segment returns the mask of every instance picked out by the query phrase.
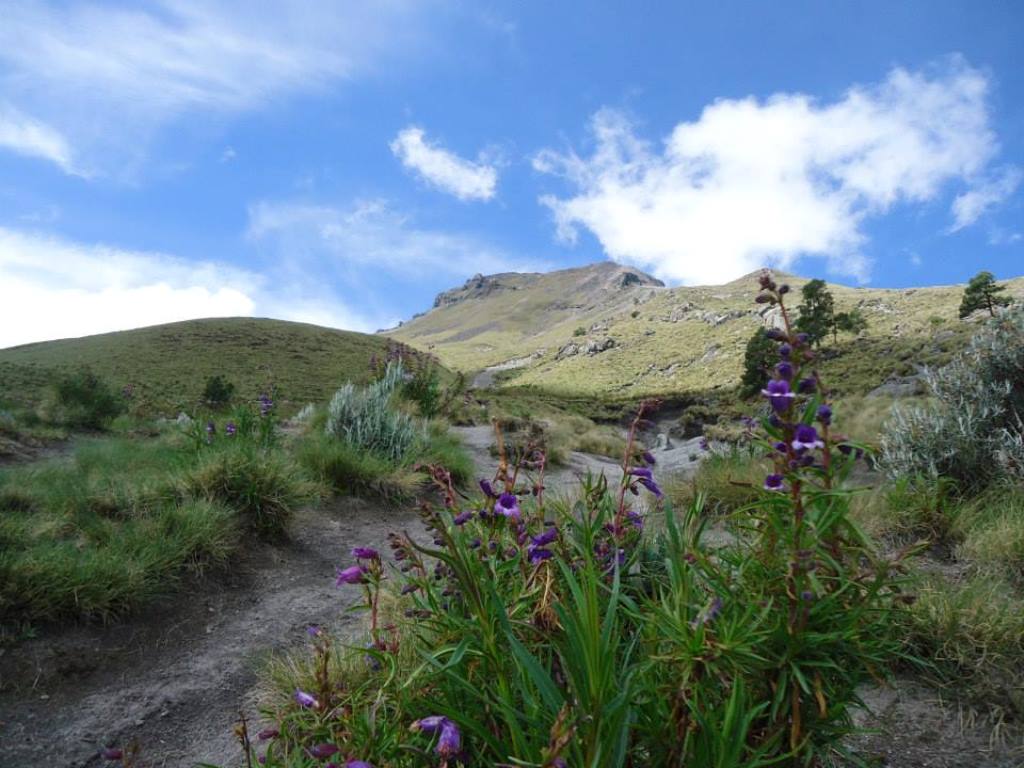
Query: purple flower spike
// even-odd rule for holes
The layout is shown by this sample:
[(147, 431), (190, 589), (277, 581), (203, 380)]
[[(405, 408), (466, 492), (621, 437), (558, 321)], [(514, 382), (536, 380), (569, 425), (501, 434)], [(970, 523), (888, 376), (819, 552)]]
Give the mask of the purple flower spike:
[(824, 443), (819, 438), (816, 430), (813, 426), (802, 424), (797, 426), (792, 444), (792, 447), (797, 451), (824, 447)]
[(537, 546), (544, 546), (553, 542), (557, 539), (558, 533), (557, 528), (552, 527), (547, 529), (539, 535), (531, 537), (532, 543)]
[(497, 499), (499, 495), (494, 490), (492, 485), (488, 479), (480, 479), (479, 484), (482, 491), (488, 498)]
[(769, 381), (765, 389), (762, 390), (762, 394), (768, 399), (771, 406), (774, 411), (781, 413), (789, 408), (795, 395), (791, 390), (789, 382), (784, 379), (774, 379)]
[(380, 556), (378, 551), (369, 547), (356, 547), (351, 550), (352, 556), (358, 559), (379, 560)]
[(318, 703), (315, 697), (301, 690), (297, 689), (294, 696), (297, 703), (304, 708), (310, 708), (318, 706)]
[(495, 506), (495, 512), (509, 518), (520, 519), (521, 513), (516, 496), (512, 493), (506, 492), (501, 495), (498, 499)]
[(780, 491), (784, 490), (783, 480), (783, 476), (779, 474), (771, 474), (766, 477), (763, 488), (766, 490), (771, 491)]
[(826, 426), (831, 424), (832, 415), (832, 409), (827, 405), (822, 405), (818, 407), (816, 415), (819, 422)]
[(462, 526), (470, 520), (471, 520), (473, 516), (473, 510), (469, 510), (459, 514), (453, 519), (453, 523), (457, 526)]
[(311, 756), (317, 759), (321, 759), (333, 756), (341, 750), (336, 745), (325, 743), (312, 746), (308, 751)]
[(366, 582), (365, 576), (366, 568), (361, 565), (355, 565), (345, 569), (337, 569), (336, 586), (340, 586), (344, 584), (361, 584)]
[(528, 557), (531, 564), (535, 564), (551, 558), (553, 554), (551, 551), (545, 548), (537, 547), (531, 547), (528, 551)]

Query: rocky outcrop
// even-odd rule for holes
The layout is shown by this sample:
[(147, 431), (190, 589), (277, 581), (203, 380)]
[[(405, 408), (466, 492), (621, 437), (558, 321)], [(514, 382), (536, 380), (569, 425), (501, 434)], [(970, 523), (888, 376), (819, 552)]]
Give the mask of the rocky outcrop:
[(435, 297), (433, 308), (452, 306), (468, 299), (480, 299), (485, 298), (497, 291), (506, 290), (517, 290), (516, 286), (506, 284), (501, 281), (499, 276), (485, 276), (478, 273), (472, 277), (461, 287), (442, 292)]
[(560, 360), (581, 354), (592, 355), (599, 354), (613, 348), (617, 345), (616, 341), (610, 337), (605, 337), (601, 339), (588, 340), (584, 342), (570, 342), (561, 347), (556, 354), (555, 359)]

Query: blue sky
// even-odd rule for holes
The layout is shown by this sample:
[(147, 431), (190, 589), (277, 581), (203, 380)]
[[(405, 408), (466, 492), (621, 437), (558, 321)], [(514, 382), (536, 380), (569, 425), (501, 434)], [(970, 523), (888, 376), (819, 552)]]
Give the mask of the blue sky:
[(1024, 274), (1024, 55), (1024, 5), (1011, 2), (518, 2), (418, 1), (265, 3), (186, 0), (166, 3), (0, 2), (0, 336), (0, 346), (206, 316), (257, 315), (371, 331), (429, 307), (434, 294), (480, 272), (567, 267), (609, 258), (647, 270), (673, 284), (718, 284), (765, 264), (850, 284), (905, 286), (963, 281), (983, 267), (1003, 278)]

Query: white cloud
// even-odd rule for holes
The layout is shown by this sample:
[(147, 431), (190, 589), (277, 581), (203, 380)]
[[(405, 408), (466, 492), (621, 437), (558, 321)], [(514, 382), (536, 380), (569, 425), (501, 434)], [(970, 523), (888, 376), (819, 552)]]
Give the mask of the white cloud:
[(357, 313), (348, 312), (340, 301), (327, 302), (281, 275), (265, 276), (223, 264), (185, 261), (165, 254), (122, 250), (101, 245), (87, 245), (37, 233), (0, 228), (0, 348), (35, 341), (80, 336), (202, 317), (267, 316), (366, 331), (370, 324)]
[(387, 57), (415, 49), (433, 4), (404, 0), (368, 4), (351, 0), (322, 0), (283, 2), (251, 2), (247, 0), (164, 0), (128, 5), (100, 2), (66, 3), (24, 3), (0, 0), (0, 97), (55, 126), (90, 163), (108, 170), (141, 155), (148, 137), (162, 125), (193, 111), (224, 115), (275, 103), (290, 94), (318, 89), (363, 72)]
[(540, 263), (519, 260), (475, 237), (416, 227), (409, 218), (394, 210), (381, 200), (368, 200), (345, 207), (337, 206), (263, 202), (250, 206), (248, 234), (252, 240), (270, 242), (295, 261), (312, 256), (318, 263), (329, 262), (344, 277), (350, 278), (359, 271), (375, 274), (385, 273), (399, 280), (413, 280), (440, 275), (462, 277), (478, 272), (489, 273), (543, 267)]
[(399, 158), (405, 167), (413, 170), (424, 180), (464, 201), (471, 200), (489, 200), (494, 197), (499, 173), (494, 166), (483, 161), (473, 162), (466, 160), (451, 152), (427, 142), (423, 129), (412, 126), (402, 130), (390, 144), (391, 151)]
[(802, 94), (777, 94), (767, 99), (720, 100), (705, 108), (698, 121), (678, 123), (660, 151), (638, 137), (633, 125), (619, 113), (604, 109), (592, 119), (595, 149), (589, 158), (545, 149), (533, 159), (536, 171), (563, 175), (575, 189), (575, 195), (561, 199), (550, 195), (540, 198), (553, 212), (560, 237), (572, 242), (580, 225), (594, 233), (609, 257), (648, 269), (664, 279), (689, 283), (721, 283), (768, 264), (785, 268), (804, 255), (828, 258), (831, 270), (866, 280), (871, 266), (861, 251), (866, 239), (862, 226), (867, 218), (884, 214), (897, 204), (932, 202), (948, 183), (959, 181), (977, 190), (999, 148), (988, 118), (986, 76), (955, 58), (931, 75), (894, 69), (880, 85), (851, 88), (841, 99), (824, 105)]
[(26, 156), (42, 158), (53, 162), (68, 174), (79, 174), (73, 164), (71, 150), (65, 138), (53, 128), (20, 112), (9, 105), (0, 104), (0, 146)]
[(953, 201), (952, 208), (954, 222), (948, 230), (954, 232), (973, 224), (985, 213), (1002, 202), (1015, 192), (1024, 177), (1019, 169), (1009, 167), (989, 180), (957, 196)]

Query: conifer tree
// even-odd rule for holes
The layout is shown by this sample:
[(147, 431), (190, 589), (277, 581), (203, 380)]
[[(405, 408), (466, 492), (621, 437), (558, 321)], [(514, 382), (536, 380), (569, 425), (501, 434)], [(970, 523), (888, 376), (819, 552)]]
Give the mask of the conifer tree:
[(746, 396), (753, 395), (762, 389), (771, 375), (772, 368), (778, 360), (778, 344), (770, 339), (765, 329), (759, 327), (748, 341), (745, 352), (744, 363), (744, 369), (741, 381), (742, 393)]
[(1005, 290), (1005, 286), (998, 285), (992, 273), (987, 271), (981, 271), (971, 279), (965, 289), (959, 311), (959, 318), (965, 318), (977, 310), (983, 308), (988, 310), (991, 316), (995, 317), (995, 308), (1010, 305), (1011, 298), (1000, 295)]
[(803, 286), (801, 290), (802, 300), (798, 308), (799, 313), (796, 325), (799, 331), (807, 334), (809, 342), (817, 346), (832, 329), (835, 321), (834, 314), (834, 299), (825, 282), (819, 279), (813, 279)]

